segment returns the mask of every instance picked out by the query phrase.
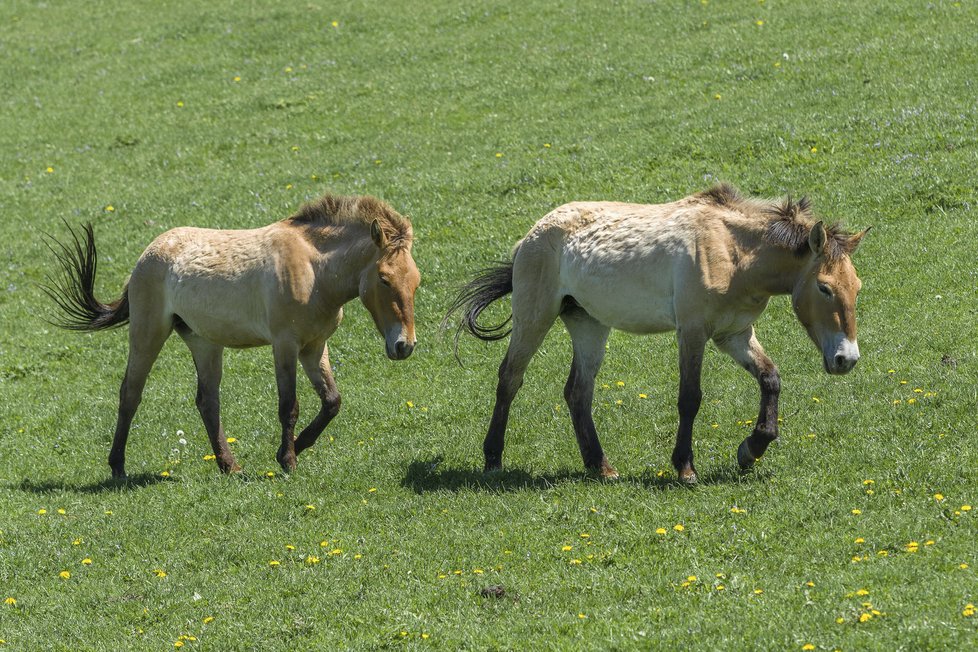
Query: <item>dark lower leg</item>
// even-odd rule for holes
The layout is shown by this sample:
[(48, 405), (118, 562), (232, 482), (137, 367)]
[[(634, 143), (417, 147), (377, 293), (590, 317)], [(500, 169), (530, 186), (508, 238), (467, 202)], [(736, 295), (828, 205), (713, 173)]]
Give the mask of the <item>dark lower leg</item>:
[(222, 472), (227, 473), (237, 472), (241, 470), (228, 446), (220, 417), (220, 401), (219, 396), (198, 385), (196, 403), (207, 433), (217, 465)]
[(576, 437), (585, 467), (598, 473), (603, 477), (612, 478), (618, 477), (618, 473), (604, 455), (595, 427), (592, 413), (594, 378), (581, 373), (577, 356), (575, 355), (570, 374), (564, 389), (564, 394), (570, 413)]
[(742, 467), (749, 467), (755, 460), (763, 455), (769, 446), (778, 436), (778, 406), (780, 390), (780, 379), (777, 369), (773, 366), (757, 374), (761, 392), (761, 398), (758, 418), (751, 435), (745, 439), (738, 451), (738, 461)]
[(693, 462), (692, 437), (694, 420), (699, 410), (702, 398), (700, 379), (704, 345), (698, 342), (688, 342), (680, 337), (680, 389), (678, 402), (679, 422), (676, 443), (672, 457), (672, 462), (681, 481), (691, 483), (696, 481), (697, 477)]
[(499, 379), (497, 387), (495, 404), (487, 435), (484, 441), (483, 448), (485, 464), (484, 471), (488, 472), (501, 469), (505, 431), (507, 426), (510, 408), (515, 395), (522, 383), (522, 376), (517, 380), (512, 378), (507, 354), (499, 369)]
[(339, 412), (341, 401), (339, 393), (334, 388), (332, 392), (322, 394), (320, 411), (308, 426), (304, 428), (294, 442), (294, 450), (296, 455), (313, 445), (330, 422)]

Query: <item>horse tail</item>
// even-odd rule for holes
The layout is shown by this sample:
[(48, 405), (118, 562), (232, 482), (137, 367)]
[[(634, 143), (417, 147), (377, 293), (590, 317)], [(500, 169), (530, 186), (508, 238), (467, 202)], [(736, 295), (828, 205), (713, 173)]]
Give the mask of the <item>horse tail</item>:
[(463, 329), (482, 341), (496, 341), (504, 338), (512, 332), (508, 326), (513, 318), (511, 314), (501, 323), (491, 326), (483, 326), (478, 323), (478, 318), (487, 307), (496, 301), (510, 294), (513, 290), (513, 261), (496, 263), (480, 271), (476, 277), (462, 287), (443, 321), (443, 326), (447, 325), (452, 315), (459, 310), (463, 314), (457, 327), (454, 339), (456, 354), (460, 335)]
[(62, 272), (56, 276), (49, 276), (47, 285), (41, 287), (55, 303), (63, 314), (51, 321), (55, 326), (76, 331), (101, 331), (123, 326), (129, 322), (128, 282), (124, 288), (121, 297), (107, 304), (101, 302), (95, 297), (94, 286), (98, 260), (92, 224), (83, 225), (84, 242), (72, 228), (68, 226), (73, 242), (66, 244), (48, 236), (48, 247), (56, 257)]

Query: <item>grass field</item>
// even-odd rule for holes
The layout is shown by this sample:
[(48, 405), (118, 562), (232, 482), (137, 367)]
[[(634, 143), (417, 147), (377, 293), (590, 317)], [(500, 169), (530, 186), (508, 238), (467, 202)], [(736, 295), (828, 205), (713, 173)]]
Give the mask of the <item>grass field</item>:
[[(978, 509), (977, 334), (978, 7), (972, 2), (618, 2), (234, 3), (5, 0), (0, 6), (0, 596), (0, 636), (4, 649), (599, 649), (940, 650), (978, 647)], [(504, 346), (462, 340), (460, 368), (438, 324), (458, 285), (498, 258), (547, 210), (576, 198), (663, 202), (701, 189), (721, 178), (758, 195), (809, 194), (824, 220), (872, 230), (854, 259), (865, 285), (859, 304), (861, 363), (848, 377), (828, 377), (785, 297), (774, 300), (756, 328), (782, 373), (782, 435), (753, 473), (738, 475), (734, 454), (757, 411), (755, 382), (715, 349), (708, 350), (694, 443), (701, 483), (680, 487), (669, 464), (676, 424), (676, 339), (612, 334), (594, 411), (606, 452), (623, 479), (609, 484), (585, 478), (562, 395), (571, 350), (566, 335), (556, 327), (531, 367), (511, 418), (503, 473), (483, 478), (481, 447)], [(65, 235), (64, 224), (94, 223), (100, 250), (99, 295), (115, 298), (140, 251), (156, 235), (179, 224), (243, 229), (279, 219), (325, 191), (379, 195), (415, 221), (415, 255), (425, 280), (418, 293), (419, 347), (407, 362), (390, 363), (365, 309), (354, 303), (330, 345), (344, 410), (289, 478), (274, 463), (278, 426), (270, 349), (227, 352), (223, 419), (245, 473), (235, 478), (218, 474), (196, 409), (191, 357), (177, 337), (168, 342), (150, 380), (127, 450), (131, 484), (112, 484), (106, 461), (127, 348), (125, 332), (78, 336), (47, 325), (53, 309), (38, 287), (54, 264), (40, 234)], [(302, 424), (317, 401), (301, 382)]]

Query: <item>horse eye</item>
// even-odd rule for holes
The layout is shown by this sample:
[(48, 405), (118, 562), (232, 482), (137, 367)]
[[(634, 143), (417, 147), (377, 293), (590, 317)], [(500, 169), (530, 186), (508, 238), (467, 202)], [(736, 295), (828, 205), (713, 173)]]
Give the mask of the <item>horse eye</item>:
[(388, 278), (384, 275), (380, 275), (379, 278), (380, 282), (385, 286), (390, 287), (390, 282)]
[(823, 294), (828, 297), (832, 297), (833, 295), (832, 290), (827, 286), (819, 282), (817, 285), (818, 290)]

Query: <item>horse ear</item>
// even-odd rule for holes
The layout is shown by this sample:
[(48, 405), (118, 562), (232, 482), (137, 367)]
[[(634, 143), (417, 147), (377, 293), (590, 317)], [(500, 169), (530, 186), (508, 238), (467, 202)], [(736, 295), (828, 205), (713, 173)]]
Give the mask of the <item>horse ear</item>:
[(852, 254), (858, 247), (862, 240), (872, 227), (867, 227), (866, 229), (852, 236), (847, 240), (846, 247), (847, 253)]
[(379, 220), (376, 219), (371, 222), (370, 231), (371, 237), (376, 246), (380, 249), (384, 249), (387, 244), (387, 239), (380, 225)]
[(809, 245), (813, 253), (817, 255), (822, 255), (825, 250), (827, 239), (827, 235), (826, 230), (822, 221), (818, 221), (812, 228), (809, 237)]

